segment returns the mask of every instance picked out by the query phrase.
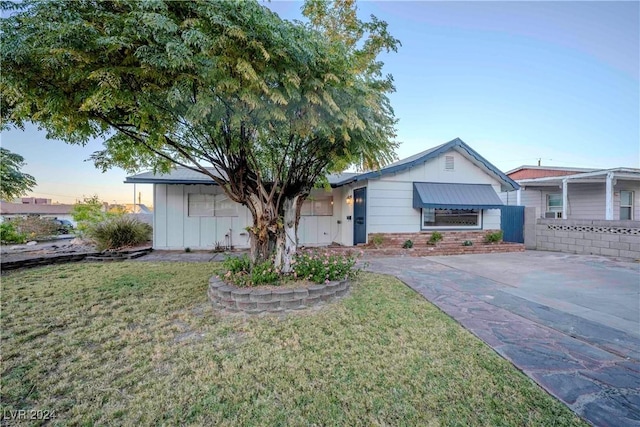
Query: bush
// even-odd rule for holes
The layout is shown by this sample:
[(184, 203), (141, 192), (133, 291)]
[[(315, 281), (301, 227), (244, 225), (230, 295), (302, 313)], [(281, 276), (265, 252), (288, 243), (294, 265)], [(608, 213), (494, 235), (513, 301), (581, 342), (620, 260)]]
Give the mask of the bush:
[(226, 272), (224, 278), (237, 286), (244, 287), (267, 285), (280, 285), (280, 276), (279, 271), (274, 268), (272, 259), (257, 264), (252, 267), (249, 257), (246, 254), (241, 257), (228, 257), (223, 263), (223, 267)]
[(443, 239), (443, 235), (439, 232), (437, 231), (433, 231), (427, 243), (432, 245), (436, 245), (435, 244)]
[(353, 253), (335, 253), (315, 250), (302, 252), (295, 255), (292, 261), (293, 274), (289, 276), (283, 276), (273, 265), (273, 259), (252, 266), (248, 256), (227, 258), (223, 263), (224, 274), (223, 278), (237, 286), (244, 287), (267, 285), (280, 285), (283, 280), (297, 280), (310, 281), (318, 284), (355, 277), (360, 269), (353, 269), (358, 257)]
[(353, 277), (360, 271), (354, 267), (358, 257), (353, 253), (338, 253), (314, 251), (305, 251), (297, 254), (292, 262), (294, 271), (294, 277), (299, 279), (312, 281), (319, 284), (331, 281), (341, 280)]
[(26, 242), (26, 234), (18, 232), (15, 228), (13, 221), (6, 221), (0, 224), (0, 241), (3, 243), (15, 243), (20, 244)]
[(413, 243), (412, 240), (407, 240), (403, 243), (402, 248), (407, 249), (408, 249), (413, 247)]
[(151, 239), (152, 229), (150, 225), (140, 221), (135, 218), (124, 216), (120, 216), (112, 218), (91, 226), (86, 231), (87, 235), (96, 243), (98, 250), (114, 249), (141, 244), (146, 242)]
[(462, 244), (464, 246), (472, 246), (473, 244), (473, 242), (469, 240), (465, 240)]
[(490, 232), (485, 235), (485, 239), (484, 239), (486, 243), (494, 243), (502, 241), (503, 237), (503, 232), (504, 231), (500, 230), (495, 232)]
[(372, 244), (377, 248), (378, 248), (383, 244), (384, 240), (384, 236), (381, 234), (373, 234), (372, 236), (371, 234), (370, 243)]
[(11, 222), (14, 229), (18, 234), (24, 234), (27, 240), (40, 240), (52, 237), (58, 234), (59, 224), (54, 220), (50, 218), (44, 218), (36, 216), (29, 216), (27, 217), (13, 219)]

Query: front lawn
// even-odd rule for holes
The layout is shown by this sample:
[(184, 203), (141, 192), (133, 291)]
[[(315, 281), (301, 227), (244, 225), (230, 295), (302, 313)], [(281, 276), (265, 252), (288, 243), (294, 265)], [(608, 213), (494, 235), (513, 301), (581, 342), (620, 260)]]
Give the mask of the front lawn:
[(206, 299), (206, 285), (216, 265), (203, 263), (146, 263), (128, 262), (115, 264), (68, 264), (13, 273), (2, 277), (1, 332), (1, 401), (4, 417), (17, 409), (53, 411), (57, 417), (49, 425), (212, 425), (242, 426), (315, 425), (492, 425), (582, 425), (580, 419), (447, 316), (393, 278), (365, 273), (353, 284), (350, 297), (319, 310), (283, 316), (253, 317), (221, 317), (214, 314)]

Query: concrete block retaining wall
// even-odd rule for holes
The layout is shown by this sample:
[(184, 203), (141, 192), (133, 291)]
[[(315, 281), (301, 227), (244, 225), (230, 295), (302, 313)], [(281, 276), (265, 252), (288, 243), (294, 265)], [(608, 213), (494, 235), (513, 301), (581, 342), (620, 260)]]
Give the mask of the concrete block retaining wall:
[(264, 312), (278, 312), (303, 309), (310, 307), (345, 296), (349, 292), (350, 284), (348, 280), (330, 282), (326, 284), (309, 286), (298, 288), (264, 289), (248, 288), (241, 288), (228, 284), (214, 275), (209, 281), (208, 296), (214, 308), (231, 312), (243, 312), (251, 314), (256, 314)]
[[(535, 236), (531, 236), (531, 231), (525, 233), (525, 243), (528, 248), (534, 247), (539, 250), (557, 251), (578, 254), (585, 254), (640, 259), (640, 221), (575, 220), (541, 219), (535, 219)], [(525, 215), (525, 230), (532, 230), (526, 224), (533, 221)]]

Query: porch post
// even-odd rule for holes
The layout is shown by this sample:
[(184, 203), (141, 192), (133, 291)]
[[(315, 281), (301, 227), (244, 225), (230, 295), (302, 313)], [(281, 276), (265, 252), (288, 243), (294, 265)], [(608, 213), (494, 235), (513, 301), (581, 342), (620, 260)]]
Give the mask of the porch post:
[(566, 178), (562, 180), (562, 219), (568, 219), (568, 178), (567, 180)]
[(516, 190), (516, 204), (517, 206), (521, 206), (521, 189), (517, 189), (519, 190)]
[(608, 172), (606, 178), (606, 189), (605, 212), (605, 220), (613, 220), (613, 184), (614, 172)]

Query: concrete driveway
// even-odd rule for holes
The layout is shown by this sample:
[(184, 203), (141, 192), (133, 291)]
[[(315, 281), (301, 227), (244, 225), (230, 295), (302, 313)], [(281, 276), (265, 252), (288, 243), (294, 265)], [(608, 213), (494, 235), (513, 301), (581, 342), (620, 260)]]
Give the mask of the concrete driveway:
[(598, 426), (640, 426), (640, 264), (595, 256), (572, 255), (549, 252), (529, 251), (522, 253), (428, 257), (390, 257), (370, 260), (370, 270), (394, 275), (451, 316), (589, 422)]

